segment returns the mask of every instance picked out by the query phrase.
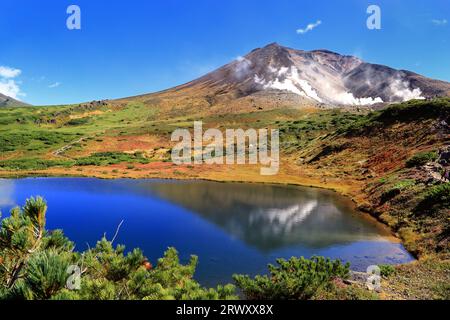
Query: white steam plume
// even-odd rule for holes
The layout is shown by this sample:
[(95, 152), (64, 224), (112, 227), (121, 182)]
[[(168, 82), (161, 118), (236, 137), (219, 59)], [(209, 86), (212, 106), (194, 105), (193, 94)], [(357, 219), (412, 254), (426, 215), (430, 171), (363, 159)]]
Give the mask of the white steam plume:
[(298, 95), (308, 97), (319, 102), (323, 101), (312, 87), (307, 81), (300, 78), (296, 67), (292, 66), (290, 70), (284, 66), (278, 70), (272, 67), (268, 67), (270, 71), (278, 76), (285, 76), (283, 80), (277, 77), (275, 80), (269, 81), (259, 78), (256, 74), (254, 79), (256, 83), (260, 84), (266, 89), (271, 88), (273, 89), (289, 91)]
[[(398, 98), (402, 101), (406, 101), (414, 99), (424, 99), (423, 95), (422, 97), (422, 92), (420, 88), (416, 88), (412, 90), (411, 90), (408, 82), (404, 81), (399, 78), (398, 78), (394, 80), (393, 80), (390, 85), (389, 87), (391, 91), (393, 96)], [(393, 100), (395, 99), (390, 99)]]
[[(322, 103), (325, 101), (331, 102), (336, 104), (349, 105), (370, 105), (384, 102), (380, 97), (374, 98), (370, 97), (364, 98), (356, 98), (352, 93), (341, 90), (332, 85), (324, 78), (317, 82), (315, 88), (306, 80), (301, 78), (297, 68), (293, 66), (291, 68), (283, 67), (278, 70), (270, 65), (268, 70), (277, 76), (274, 80), (268, 81), (255, 74), (254, 81), (264, 87), (264, 89), (270, 89), (285, 90), (304, 97), (307, 97), (317, 102)], [(321, 95), (319, 97), (318, 91)], [(281, 81), (280, 77), (283, 77)]]
[(236, 62), (234, 68), (235, 76), (239, 79), (244, 77), (248, 74), (249, 70), (252, 65), (252, 62), (246, 58), (241, 56), (239, 56), (236, 60)]

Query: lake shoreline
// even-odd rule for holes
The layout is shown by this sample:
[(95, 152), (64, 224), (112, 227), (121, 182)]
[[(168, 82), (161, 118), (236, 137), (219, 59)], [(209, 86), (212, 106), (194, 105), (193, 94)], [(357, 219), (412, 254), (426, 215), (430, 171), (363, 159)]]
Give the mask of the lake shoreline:
[[(394, 239), (400, 243), (404, 244), (400, 236), (389, 227), (389, 225), (375, 214), (369, 210), (365, 210), (365, 202), (360, 200), (351, 193), (347, 192), (344, 188), (335, 188), (325, 183), (319, 184), (304, 184), (300, 182), (260, 181), (252, 179), (246, 180), (228, 179), (197, 177), (186, 177), (166, 176), (162, 177), (157, 175), (152, 177), (126, 176), (116, 176), (110, 175), (104, 176), (80, 174), (72, 174), (74, 173), (65, 174), (46, 172), (45, 174), (37, 173), (36, 171), (18, 174), (11, 172), (7, 173), (0, 171), (0, 179), (11, 179), (34, 178), (93, 178), (103, 180), (117, 180), (124, 179), (137, 180), (144, 179), (148, 180), (153, 179), (157, 180), (180, 181), (207, 181), (221, 183), (231, 183), (254, 184), (268, 185), (287, 186), (311, 188), (326, 190), (336, 193), (346, 198), (352, 202), (355, 210), (365, 217), (373, 222), (379, 223), (389, 231), (391, 236), (390, 239)], [(408, 250), (408, 251), (415, 259), (419, 258), (413, 253)]]
[[(362, 241), (397, 244), (404, 248), (399, 238), (394, 236), (388, 228), (369, 215), (357, 210), (354, 202), (334, 190), (324, 188), (312, 187), (289, 183), (262, 183), (243, 181), (219, 181), (211, 179), (192, 179), (152, 178), (132, 179), (125, 177), (116, 177), (112, 179), (100, 179), (93, 177), (42, 175), (33, 176), (9, 177), (3, 180), (6, 185), (15, 185), (16, 192), (22, 196), (21, 202), (25, 201), (25, 197), (34, 196), (39, 194), (45, 197), (47, 190), (56, 190), (63, 193), (57, 197), (53, 196), (49, 203), (54, 203), (72, 194), (76, 195), (78, 190), (104, 190), (105, 194), (111, 190), (121, 190), (127, 186), (139, 186), (143, 190), (147, 190), (144, 194), (152, 197), (152, 190), (160, 190), (151, 186), (162, 186), (162, 198), (180, 205), (194, 212), (203, 212), (189, 206), (185, 206), (187, 199), (195, 199), (195, 193), (188, 196), (179, 196), (200, 189), (215, 190), (215, 193), (208, 192), (210, 199), (199, 198), (195, 203), (217, 203), (219, 209), (209, 208), (210, 212), (215, 212), (214, 216), (220, 216), (234, 218), (242, 214), (240, 206), (225, 212), (220, 204), (221, 199), (225, 195), (238, 203), (242, 202), (251, 207), (256, 206), (274, 211), (279, 209), (280, 221), (264, 220), (267, 226), (273, 225), (276, 230), (278, 224), (287, 222), (284, 217), (285, 211), (293, 205), (297, 205), (296, 213), (302, 221), (305, 213), (313, 210), (308, 225), (314, 221), (326, 221), (320, 218), (324, 215), (338, 225), (323, 222), (321, 227), (303, 230), (294, 228), (292, 232), (297, 234), (296, 238), (303, 239), (308, 234), (308, 240), (317, 235), (318, 230), (327, 235), (326, 239), (341, 239), (336, 242), (336, 247), (348, 245), (357, 239)], [(364, 255), (371, 256), (364, 258), (371, 260), (373, 255), (383, 257), (383, 261), (376, 260), (380, 263), (392, 263), (397, 264), (409, 262), (413, 258), (410, 254), (408, 260), (398, 260), (381, 246), (378, 252), (370, 249), (365, 253), (360, 252), (356, 247), (354, 251), (343, 252), (342, 259), (350, 259), (348, 253), (353, 252), (353, 256), (360, 260)], [(359, 221), (354, 229), (342, 228), (338, 218), (342, 214), (348, 217), (343, 221)], [(367, 230), (371, 230), (368, 238), (361, 237)], [(361, 271), (361, 265), (356, 263), (355, 270)], [(101, 197), (98, 202), (98, 207), (103, 208)], [(345, 241), (341, 243), (347, 233), (351, 236)], [(184, 191), (180, 194), (175, 191), (181, 187)], [(312, 208), (318, 208), (317, 203), (323, 204), (320, 210)], [(257, 224), (256, 216), (252, 215), (252, 220)], [(311, 201), (316, 204), (308, 210)], [(127, 210), (121, 212), (125, 215), (120, 219), (125, 219)], [(65, 186), (80, 186), (75, 189)], [(338, 210), (334, 214), (331, 210)], [(166, 192), (173, 189), (175, 192)], [(95, 185), (96, 189), (89, 187)], [(268, 239), (266, 234), (264, 242)], [(329, 251), (330, 257), (334, 255)], [(118, 181), (109, 183), (108, 181)]]
[[(326, 184), (319, 185), (315, 184), (303, 184), (296, 182), (277, 181), (265, 182), (252, 180), (222, 179), (207, 177), (191, 177), (163, 176), (156, 175), (149, 177), (132, 177), (121, 175), (115, 176), (111, 175), (107, 177), (94, 175), (66, 173), (66, 174), (46, 172), (39, 172), (25, 173), (9, 172), (6, 174), (0, 171), (0, 178), (7, 179), (46, 178), (81, 178), (105, 180), (116, 180), (125, 179), (130, 180), (147, 179), (178, 181), (210, 181), (220, 183), (225, 183), (229, 182), (234, 183), (252, 184), (303, 187), (327, 190), (338, 194), (345, 197), (354, 204), (356, 210), (364, 216), (373, 220), (387, 228), (394, 237), (399, 240), (404, 247), (411, 255), (416, 260), (396, 265), (396, 276), (387, 279), (383, 279), (383, 286), (387, 291), (379, 296), (383, 299), (406, 299), (410, 298), (402, 295), (403, 289), (411, 287), (404, 283), (406, 278), (415, 283), (411, 286), (414, 290), (415, 296), (419, 297), (423, 296), (428, 297), (428, 289), (424, 288), (422, 282), (428, 279), (437, 279), (431, 283), (437, 283), (446, 277), (442, 273), (442, 269), (447, 267), (448, 261), (443, 257), (433, 255), (417, 256), (409, 250), (402, 238), (397, 236), (392, 230), (389, 225), (375, 215), (365, 210), (361, 210), (361, 202), (358, 202), (352, 195), (330, 187)], [(419, 279), (414, 278), (418, 270), (423, 271), (420, 275)]]

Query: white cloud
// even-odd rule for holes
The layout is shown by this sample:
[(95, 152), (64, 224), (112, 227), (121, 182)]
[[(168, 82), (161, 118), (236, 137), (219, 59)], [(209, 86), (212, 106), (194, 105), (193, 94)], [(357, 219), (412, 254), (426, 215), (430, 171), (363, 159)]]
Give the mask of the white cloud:
[(12, 79), (20, 75), (21, 74), (21, 70), (4, 66), (0, 66), (0, 93), (14, 99), (18, 99), (18, 96), (22, 96), (26, 95), (22, 93), (19, 86), (20, 82), (18, 82)]
[(20, 89), (17, 83), (13, 80), (0, 79), (0, 93), (14, 99), (18, 99), (18, 96), (24, 94), (21, 94)]
[(60, 82), (56, 82), (54, 83), (49, 85), (48, 87), (51, 88), (55, 88), (60, 86), (62, 84)]
[(4, 66), (0, 66), (0, 77), (5, 78), (14, 78), (20, 75), (21, 74), (21, 70)]
[(448, 23), (447, 19), (435, 19), (431, 20), (432, 23), (437, 26), (443, 26), (448, 24)]
[(311, 31), (315, 28), (322, 24), (322, 22), (323, 21), (319, 20), (314, 23), (311, 23), (306, 26), (307, 27), (302, 29), (298, 29), (295, 31), (299, 34), (304, 34), (310, 31)]

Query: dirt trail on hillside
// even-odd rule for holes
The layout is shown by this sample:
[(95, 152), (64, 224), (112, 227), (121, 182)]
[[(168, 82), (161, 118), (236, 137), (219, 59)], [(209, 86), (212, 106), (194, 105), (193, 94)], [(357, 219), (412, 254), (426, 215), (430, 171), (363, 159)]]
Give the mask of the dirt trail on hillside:
[(89, 138), (90, 137), (83, 137), (66, 145), (58, 149), (52, 153), (54, 156), (64, 158), (70, 158), (61, 154), (63, 153), (71, 148), (75, 144), (80, 143)]

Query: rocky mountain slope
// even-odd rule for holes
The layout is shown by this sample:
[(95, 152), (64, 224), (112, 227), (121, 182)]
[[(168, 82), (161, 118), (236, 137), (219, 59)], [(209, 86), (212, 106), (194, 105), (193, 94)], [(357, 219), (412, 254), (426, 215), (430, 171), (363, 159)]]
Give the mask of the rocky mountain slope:
[(22, 106), (26, 106), (27, 104), (7, 96), (0, 93), (0, 107), (7, 107)]
[(256, 49), (244, 56), (200, 78), (188, 83), (165, 91), (119, 100), (124, 101), (136, 100), (169, 112), (170, 116), (181, 113), (196, 113), (200, 110), (213, 113), (246, 112), (256, 109), (272, 109), (281, 107), (324, 106), (374, 106), (417, 99), (424, 99), (442, 96), (450, 96), (450, 83), (431, 79), (409, 71), (395, 69), (385, 66), (367, 63), (356, 57), (343, 55), (326, 50), (303, 51), (289, 48), (274, 43), (265, 47)]

